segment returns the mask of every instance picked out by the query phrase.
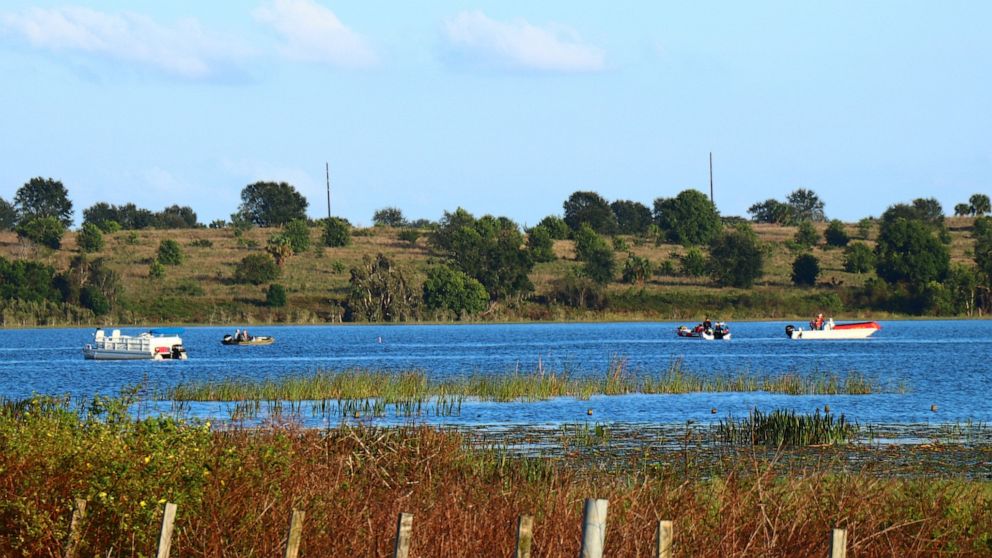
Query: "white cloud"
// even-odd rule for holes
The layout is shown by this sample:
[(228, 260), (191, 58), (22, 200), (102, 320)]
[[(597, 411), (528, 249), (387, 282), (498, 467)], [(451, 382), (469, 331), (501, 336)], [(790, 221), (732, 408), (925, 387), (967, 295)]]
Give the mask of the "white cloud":
[(343, 24), (333, 12), (311, 0), (272, 0), (253, 11), (256, 20), (272, 27), (285, 40), (280, 50), (287, 58), (300, 61), (324, 63), (337, 66), (358, 68), (372, 66), (377, 62), (376, 54), (365, 38)]
[(592, 72), (604, 69), (604, 53), (602, 49), (584, 43), (573, 29), (559, 25), (550, 25), (544, 28), (533, 25), (521, 19), (507, 23), (491, 19), (480, 11), (460, 13), (444, 22), (444, 33), (454, 56), (473, 63), (515, 69), (562, 72)]
[(197, 79), (215, 76), (221, 71), (221, 67), (244, 55), (247, 51), (228, 39), (211, 37), (196, 19), (189, 18), (181, 20), (170, 26), (161, 24), (144, 15), (129, 12), (114, 14), (82, 7), (30, 8), (17, 13), (0, 13), (0, 31), (19, 36), (34, 47), (58, 53), (75, 52), (152, 67), (165, 73), (184, 78)]

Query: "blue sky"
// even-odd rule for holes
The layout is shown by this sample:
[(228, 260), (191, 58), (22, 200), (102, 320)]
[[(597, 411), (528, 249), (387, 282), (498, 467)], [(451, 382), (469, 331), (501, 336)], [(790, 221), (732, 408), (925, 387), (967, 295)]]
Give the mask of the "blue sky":
[(596, 190), (608, 199), (633, 199), (647, 204), (687, 188), (707, 189), (707, 156), (714, 152), (717, 208), (725, 215), (744, 215), (750, 204), (806, 186), (825, 200), (828, 216), (851, 220), (880, 213), (890, 204), (922, 196), (936, 196), (948, 210), (977, 191), (992, 194), (992, 33), (992, 4), (984, 2), (565, 2), (452, 1), (412, 2), (298, 0), (61, 2), (6, 0), (0, 5), (0, 122), (0, 196), (8, 200), (31, 176), (57, 177), (68, 187), (77, 212), (100, 200), (158, 209), (174, 203), (193, 206), (202, 221), (228, 217), (238, 206), (240, 189), (254, 180), (285, 180), (309, 197), (311, 216), (325, 215), (324, 162), (331, 163), (333, 213), (366, 225), (377, 208), (397, 205), (409, 218), (437, 218), (458, 206), (534, 224), (546, 214), (561, 214), (561, 203), (575, 190)]

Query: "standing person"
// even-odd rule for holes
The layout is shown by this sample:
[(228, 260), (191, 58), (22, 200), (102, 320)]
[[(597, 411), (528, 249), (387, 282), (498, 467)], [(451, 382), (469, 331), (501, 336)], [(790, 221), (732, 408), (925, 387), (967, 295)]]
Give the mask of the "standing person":
[(704, 330), (708, 331), (712, 329), (712, 323), (708, 316), (705, 316), (702, 325)]
[(819, 330), (823, 330), (824, 321), (824, 317), (822, 313), (819, 313), (815, 319), (811, 324), (814, 329)]

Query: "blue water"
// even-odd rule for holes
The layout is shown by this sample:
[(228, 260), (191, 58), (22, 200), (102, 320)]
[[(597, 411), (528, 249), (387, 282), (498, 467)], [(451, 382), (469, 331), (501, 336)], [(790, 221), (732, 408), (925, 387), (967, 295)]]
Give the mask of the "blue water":
[[(538, 368), (601, 377), (613, 358), (626, 358), (628, 371), (641, 376), (661, 373), (677, 358), (694, 373), (814, 374), (823, 371), (842, 375), (854, 370), (877, 381), (885, 392), (864, 396), (790, 396), (760, 393), (739, 393), (598, 397), (588, 401), (565, 399), (542, 403), (513, 404), (473, 403), (464, 407), (461, 416), (435, 420), (441, 422), (548, 424), (587, 419), (590, 408), (595, 420), (626, 422), (683, 422), (688, 419), (710, 421), (732, 414), (739, 416), (756, 407), (766, 410), (788, 408), (808, 413), (828, 403), (833, 411), (863, 422), (888, 423), (992, 422), (992, 321), (909, 321), (882, 323), (883, 329), (870, 339), (854, 341), (793, 341), (784, 337), (785, 322), (732, 323), (733, 341), (715, 342), (677, 339), (674, 323), (605, 323), (586, 324), (269, 326), (252, 328), (252, 334), (276, 336), (275, 345), (256, 347), (227, 347), (218, 342), (231, 328), (203, 327), (186, 328), (183, 338), (189, 354), (187, 362), (114, 362), (82, 360), (81, 347), (92, 340), (92, 329), (0, 330), (0, 397), (21, 398), (36, 393), (88, 396), (94, 393), (115, 394), (120, 388), (144, 381), (155, 389), (194, 379), (253, 378), (277, 377), (319, 369), (422, 370), (435, 379), (474, 373), (530, 372)], [(124, 329), (124, 333), (139, 333), (140, 329)]]

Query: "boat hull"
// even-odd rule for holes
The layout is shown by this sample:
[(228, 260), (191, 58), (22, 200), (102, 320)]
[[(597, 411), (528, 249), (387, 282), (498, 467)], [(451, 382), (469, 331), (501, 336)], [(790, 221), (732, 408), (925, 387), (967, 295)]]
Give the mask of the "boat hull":
[(788, 326), (786, 329), (787, 336), (792, 339), (823, 340), (841, 340), (864, 339), (868, 338), (881, 329), (881, 326), (875, 322), (860, 322), (862, 323), (839, 324), (826, 329), (817, 329), (805, 330)]
[(232, 338), (225, 338), (221, 341), (223, 345), (238, 346), (260, 346), (273, 344), (275, 340), (274, 338), (265, 336), (266, 337), (255, 337), (254, 339), (246, 341), (239, 341)]
[(119, 351), (93, 350), (84, 349), (83, 353), (84, 359), (89, 360), (183, 360), (187, 359), (186, 353), (182, 353), (178, 359), (172, 358), (170, 353), (170, 358), (164, 358), (163, 354), (156, 354)]

